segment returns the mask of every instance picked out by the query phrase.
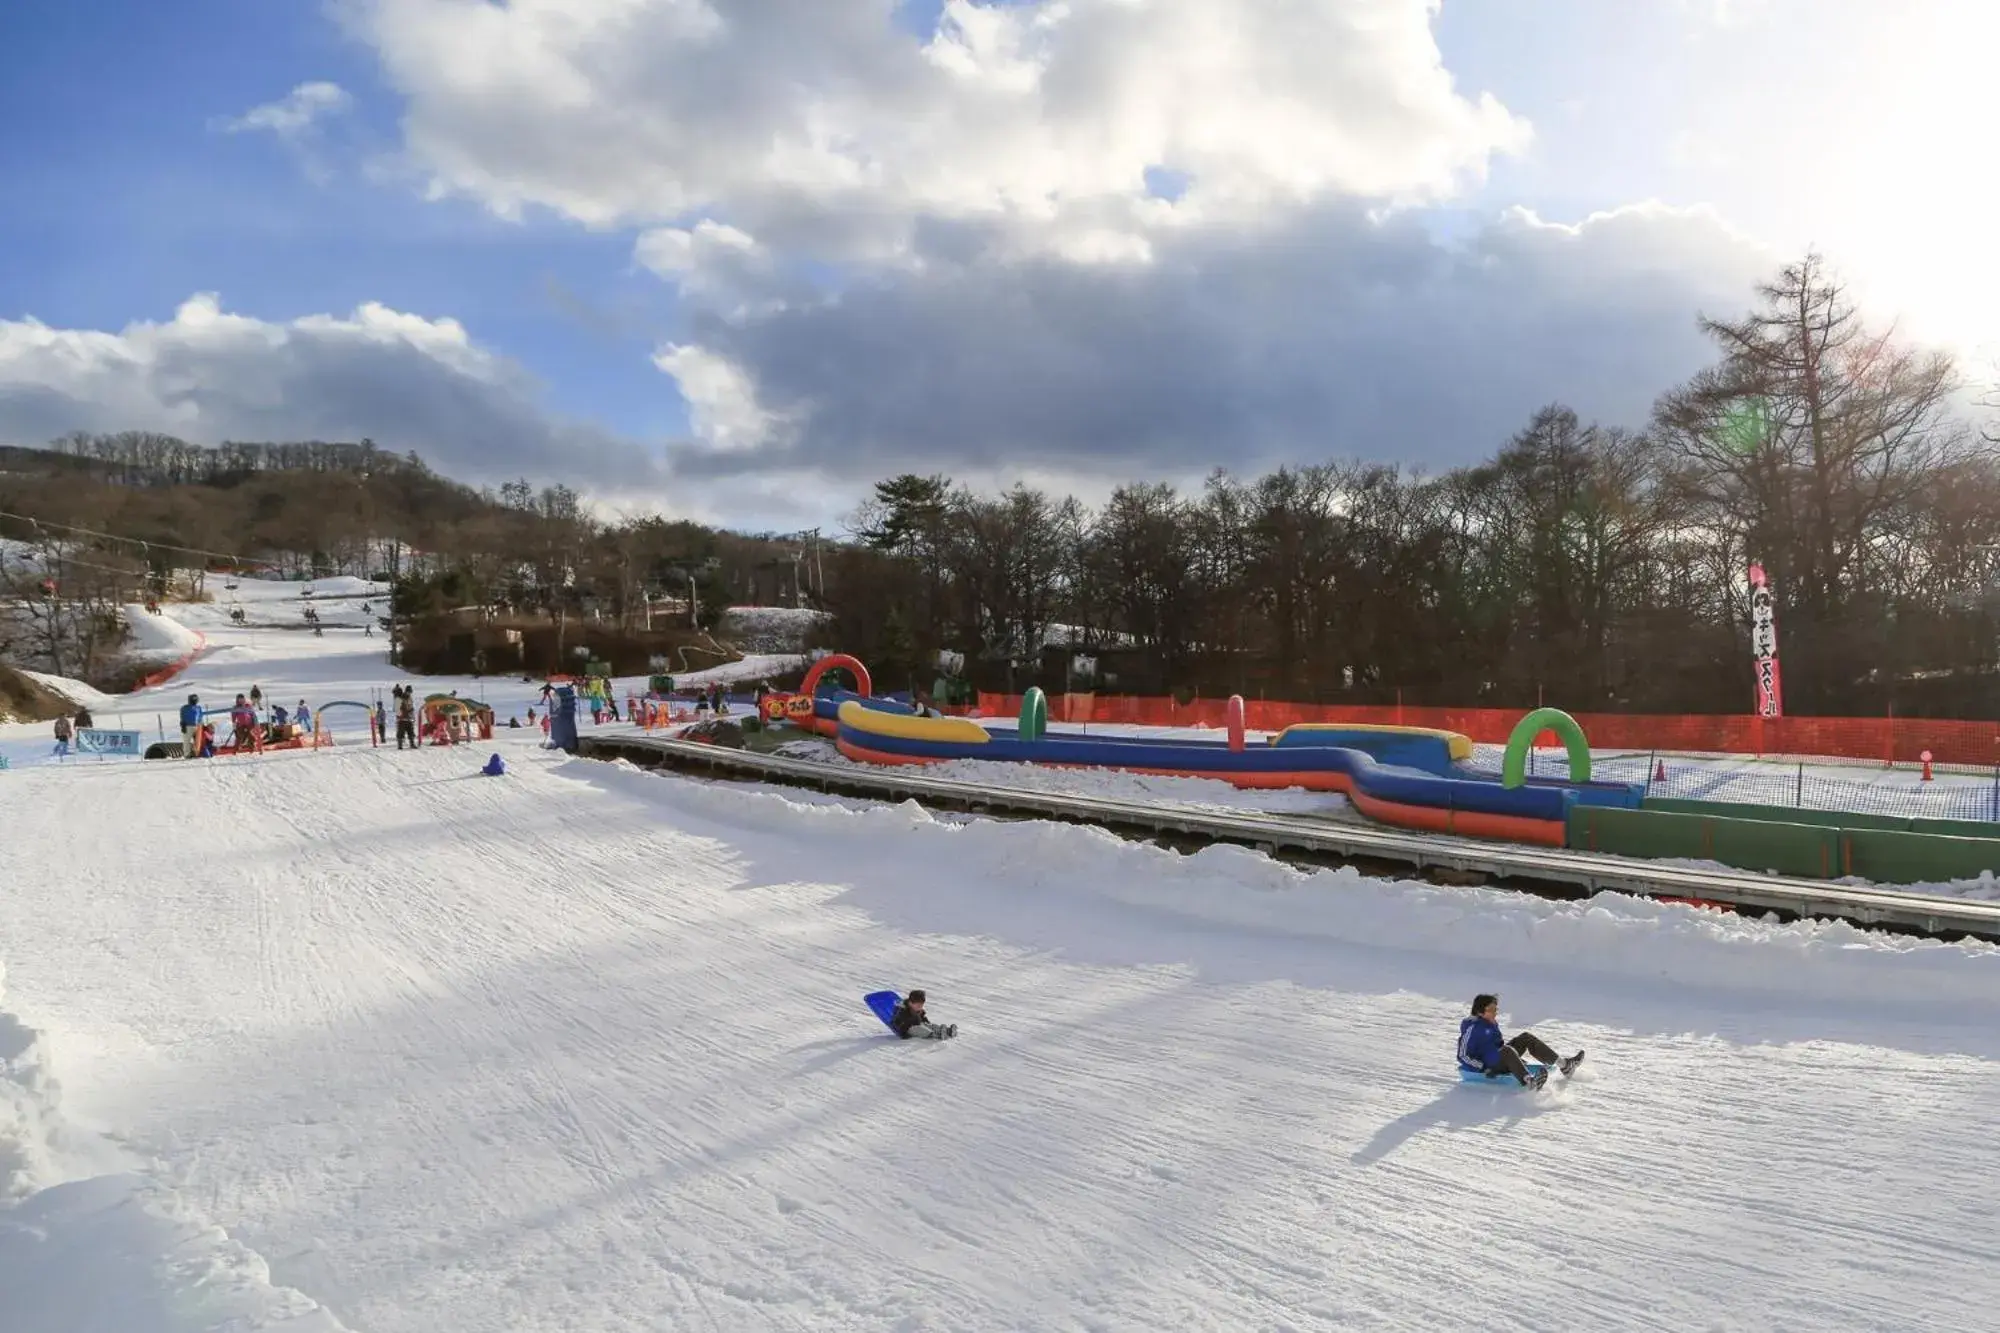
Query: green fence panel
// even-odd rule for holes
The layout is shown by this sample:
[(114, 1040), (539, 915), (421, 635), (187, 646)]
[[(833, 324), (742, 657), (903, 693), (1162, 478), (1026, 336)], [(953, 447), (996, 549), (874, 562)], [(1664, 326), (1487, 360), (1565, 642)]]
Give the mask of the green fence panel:
[[(1822, 810), (1747, 803), (1706, 801), (1682, 798), (1647, 797), (1642, 808), (1669, 813), (1705, 815), (1718, 818), (1809, 825), (1834, 828), (1855, 828), (1907, 831), (1913, 822), (1909, 817)], [(2000, 826), (1994, 826), (1994, 836), (2000, 836)]]
[(1854, 830), (1844, 835), (1847, 873), (1882, 883), (1913, 884), (1977, 878), (1984, 872), (2000, 873), (2000, 840), (1951, 837), (1932, 834)]
[(1966, 820), (1917, 818), (1909, 821), (1909, 832), (1981, 840), (2000, 840), (2000, 823)]
[(1734, 868), (1803, 878), (1828, 879), (1841, 875), (1841, 829), (1805, 824), (1744, 820), (1712, 819), (1711, 858)]
[(1566, 844), (1574, 849), (1645, 858), (1708, 858), (1707, 818), (1683, 814), (1577, 805), (1571, 807), (1566, 823)]

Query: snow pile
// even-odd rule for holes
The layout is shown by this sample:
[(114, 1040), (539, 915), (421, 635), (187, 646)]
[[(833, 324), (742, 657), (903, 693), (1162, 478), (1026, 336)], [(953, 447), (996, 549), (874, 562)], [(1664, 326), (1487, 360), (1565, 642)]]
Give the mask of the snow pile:
[(61, 1120), (59, 1087), (48, 1071), (43, 1037), (11, 1013), (0, 1009), (0, 1205), (0, 1323), (12, 1333), (62, 1333), (97, 1329), (129, 1333), (194, 1333), (198, 1330), (284, 1330), (288, 1333), (339, 1333), (341, 1324), (300, 1292), (273, 1286), (264, 1260), (188, 1209), (183, 1199), (140, 1174), (122, 1169), (90, 1175), (91, 1167), (116, 1162), (116, 1150), (69, 1130)]
[(128, 652), (130, 656), (145, 660), (176, 660), (190, 657), (203, 649), (206, 640), (200, 632), (189, 629), (168, 613), (150, 613), (143, 605), (132, 604), (121, 607), (122, 617), (129, 631)]
[(243, 580), (244, 585), (255, 583), (274, 589), (291, 589), (294, 595), (302, 595), (309, 587), (314, 600), (325, 598), (387, 597), (391, 591), (391, 585), (352, 576), (338, 576), (311, 580), (303, 583), (254, 580)]
[(82, 681), (71, 678), (21, 669), (20, 674), (77, 706), (90, 709), (94, 713), (105, 710), (119, 708), (125, 697), (108, 694)]
[[(46, 1067), (40, 1034), (6, 1011), (0, 1009), (0, 1201), (13, 1202), (58, 1179), (59, 1138), (56, 1119), (58, 1087)], [(4, 968), (0, 966), (0, 982), (4, 982)]]
[(676, 689), (690, 689), (712, 685), (728, 686), (753, 683), (804, 668), (810, 660), (805, 654), (752, 654), (735, 661), (700, 670), (672, 673)]
[(720, 634), (738, 644), (748, 653), (799, 653), (812, 646), (810, 641), (815, 630), (828, 618), (825, 613), (810, 608), (741, 606), (727, 608)]
[(266, 1261), (190, 1210), (181, 1198), (135, 1174), (119, 1173), (52, 1186), (0, 1215), (0, 1301), (4, 1301), (4, 1326), (12, 1333), (244, 1333), (274, 1329), (280, 1333), (340, 1333), (344, 1326), (330, 1313), (297, 1290), (273, 1285)]
[[(913, 802), (887, 806), (661, 779), (620, 761), (618, 779), (678, 813), (757, 830), (805, 821), (819, 838), (835, 838), (969, 875), (1006, 870), (1018, 893), (1060, 891), (1079, 907), (1093, 902), (1153, 917), (1179, 918), (1193, 930), (1374, 952), (1402, 950), (1418, 939), (1431, 954), (1477, 960), (1486, 968), (1547, 966), (1615, 981), (1805, 1005), (1855, 1005), (1877, 1014), (1935, 1006), (1954, 1010), (1960, 1019), (2000, 1022), (2000, 948), (1978, 942), (1947, 943), (1867, 931), (1839, 921), (1778, 921), (1605, 892), (1585, 901), (1556, 901), (1516, 892), (1460, 889), (1364, 876), (1353, 869), (1301, 870), (1242, 847), (1217, 845), (1186, 855), (1090, 827), (1043, 821), (1003, 822), (934, 815)], [(930, 896), (938, 930), (991, 931), (994, 918), (1022, 907), (1021, 900), (941, 893)], [(1099, 936), (1065, 931), (1061, 939), (1036, 937), (1037, 947), (1085, 947), (1092, 959), (1108, 953)]]
[[(1211, 810), (1242, 810), (1348, 818), (1357, 817), (1346, 799), (1338, 794), (1303, 790), (1239, 789), (1222, 780), (1136, 773), (1110, 768), (1061, 768), (1003, 761), (951, 760), (923, 766), (919, 775), (1018, 789)], [(784, 757), (845, 765), (857, 764), (841, 755), (833, 742), (822, 737), (803, 737), (781, 743), (774, 752)]]

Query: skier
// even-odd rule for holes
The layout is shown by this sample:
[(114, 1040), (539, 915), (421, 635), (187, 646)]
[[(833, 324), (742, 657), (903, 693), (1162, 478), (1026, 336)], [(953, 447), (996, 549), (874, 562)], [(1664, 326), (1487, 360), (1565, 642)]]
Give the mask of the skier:
[(904, 1001), (893, 1011), (890, 1025), (899, 1038), (944, 1039), (955, 1037), (957, 1026), (932, 1023), (925, 1012), (926, 995), (922, 988), (909, 991)]
[[(1511, 1039), (1504, 1039), (1497, 1022), (1498, 995), (1482, 993), (1474, 998), (1470, 1016), (1462, 1020), (1457, 1055), (1461, 1068), (1483, 1073), (1489, 1080), (1509, 1073), (1524, 1086), (1541, 1088), (1547, 1080), (1549, 1065), (1556, 1065), (1567, 1079), (1585, 1057), (1582, 1050), (1567, 1058), (1560, 1058), (1556, 1051), (1530, 1032), (1521, 1032)], [(1545, 1067), (1530, 1073), (1523, 1055), (1532, 1056)]]
[(183, 734), (186, 759), (200, 758), (201, 749), (202, 711), (197, 694), (190, 694), (186, 703), (180, 710), (179, 718)]
[(71, 721), (68, 716), (59, 715), (54, 722), (53, 732), (55, 739), (54, 755), (59, 759), (67, 758), (73, 733)]

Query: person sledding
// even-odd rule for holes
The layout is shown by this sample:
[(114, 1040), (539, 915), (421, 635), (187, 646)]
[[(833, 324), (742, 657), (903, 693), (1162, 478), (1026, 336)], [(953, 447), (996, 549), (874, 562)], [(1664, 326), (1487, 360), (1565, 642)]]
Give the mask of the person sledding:
[(946, 1025), (931, 1022), (925, 1011), (926, 997), (923, 989), (912, 989), (895, 1009), (888, 1024), (900, 1039), (946, 1039), (956, 1036), (956, 1024)]
[[(1498, 1022), (1498, 995), (1480, 994), (1473, 1000), (1470, 1016), (1462, 1020), (1457, 1052), (1460, 1067), (1492, 1079), (1511, 1074), (1523, 1086), (1541, 1088), (1546, 1082), (1550, 1066), (1557, 1067), (1566, 1079), (1585, 1058), (1582, 1050), (1565, 1058), (1531, 1032), (1520, 1032), (1510, 1039), (1503, 1038)], [(1532, 1069), (1526, 1060), (1531, 1055), (1541, 1066)]]

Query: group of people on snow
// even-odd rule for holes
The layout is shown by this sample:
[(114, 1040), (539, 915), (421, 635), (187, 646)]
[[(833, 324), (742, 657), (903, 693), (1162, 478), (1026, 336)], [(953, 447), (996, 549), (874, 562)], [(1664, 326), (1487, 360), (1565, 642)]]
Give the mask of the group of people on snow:
[(59, 758), (66, 758), (72, 741), (77, 733), (93, 727), (94, 721), (87, 707), (80, 707), (73, 716), (66, 714), (58, 716), (54, 721), (55, 755)]
[[(1552, 1069), (1568, 1079), (1584, 1061), (1583, 1049), (1565, 1058), (1532, 1032), (1523, 1031), (1508, 1039), (1498, 1024), (1498, 994), (1481, 993), (1473, 999), (1470, 1015), (1461, 1020), (1457, 1049), (1457, 1060), (1462, 1069), (1490, 1080), (1510, 1076), (1522, 1086), (1539, 1089), (1545, 1085)], [(956, 1036), (956, 1025), (937, 1022), (927, 1013), (927, 997), (924, 989), (911, 989), (892, 1011), (887, 1023), (899, 1039), (948, 1039)]]
[[(261, 687), (254, 684), (247, 694), (239, 692), (226, 712), (231, 730), (230, 746), (235, 753), (261, 752), (265, 744), (300, 738), (312, 732), (314, 715), (304, 698), (291, 711), (276, 703), (266, 712)], [(217, 752), (214, 726), (207, 720), (212, 710), (203, 709), (199, 694), (191, 693), (179, 711), (184, 758), (210, 758)]]

